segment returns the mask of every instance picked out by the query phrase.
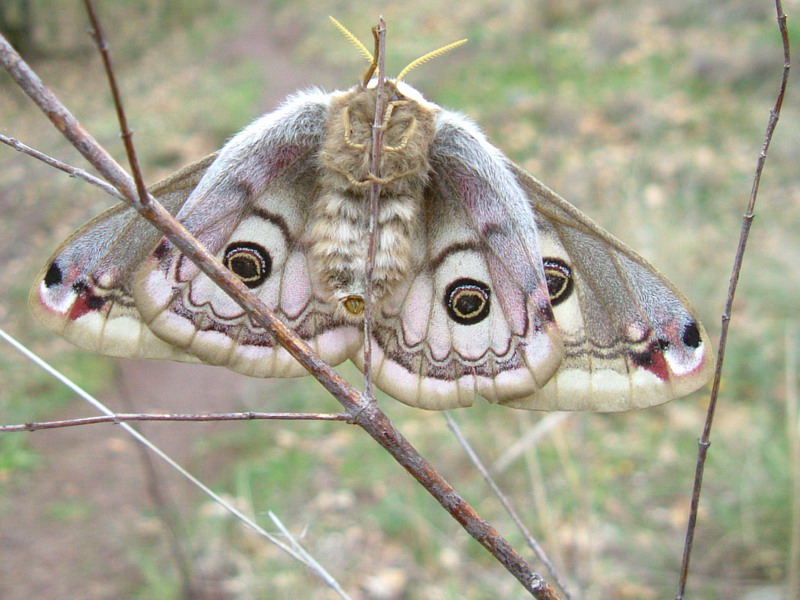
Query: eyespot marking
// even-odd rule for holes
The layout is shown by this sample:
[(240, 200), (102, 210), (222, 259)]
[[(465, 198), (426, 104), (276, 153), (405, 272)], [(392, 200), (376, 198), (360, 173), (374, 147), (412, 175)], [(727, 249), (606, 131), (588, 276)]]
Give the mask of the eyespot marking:
[(251, 242), (235, 242), (228, 245), (223, 256), (223, 264), (241, 279), (246, 286), (252, 289), (258, 287), (270, 276), (272, 268), (272, 260), (269, 252), (259, 245)]
[(50, 288), (59, 284), (63, 281), (63, 273), (61, 269), (54, 260), (47, 271), (44, 278), (45, 287)]
[(479, 323), (488, 316), (490, 309), (490, 288), (484, 283), (468, 278), (462, 278), (453, 282), (446, 288), (444, 300), (448, 315), (454, 322), (465, 325), (471, 325)]
[(701, 341), (700, 331), (696, 322), (692, 321), (684, 327), (682, 338), (683, 343), (692, 348), (699, 348)]
[(544, 257), (543, 263), (550, 302), (554, 307), (566, 300), (571, 296), (573, 289), (573, 279), (570, 267), (561, 259), (550, 257)]

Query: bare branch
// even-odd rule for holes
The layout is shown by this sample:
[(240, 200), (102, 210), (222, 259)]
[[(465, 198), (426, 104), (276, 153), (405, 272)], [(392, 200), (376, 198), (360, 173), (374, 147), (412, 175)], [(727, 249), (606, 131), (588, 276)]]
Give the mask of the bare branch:
[(148, 202), (148, 195), (133, 142), (133, 135), (128, 126), (127, 119), (122, 100), (116, 80), (107, 43), (100, 23), (91, 0), (83, 0), (92, 26), (91, 33), (100, 53), (107, 76), (119, 123), (122, 137), (135, 183), (138, 199), (145, 206)]
[(342, 413), (290, 413), (235, 412), (231, 413), (180, 414), (140, 413), (114, 413), (110, 415), (41, 422), (33, 422), (15, 425), (0, 425), (0, 433), (27, 431), (33, 431), (105, 423), (119, 424), (124, 422), (145, 421), (190, 422), (223, 421), (262, 420), (350, 421), (349, 415)]
[(475, 466), (523, 535), (527, 543), (551, 575), (553, 579), (563, 592), (565, 597), (569, 600), (573, 597), (564, 581), (559, 575), (545, 551), (531, 533), (518, 514), (507, 497), (493, 478), (449, 412), (445, 412), (444, 415), (449, 427), (473, 464)]
[(104, 181), (95, 177), (84, 170), (64, 163), (25, 144), (14, 138), (0, 134), (0, 141), (18, 151), (24, 153), (68, 174), (72, 177), (79, 178), (97, 187), (103, 191), (123, 201), (123, 195), (117, 190)]
[(369, 172), (371, 178), (369, 210), (369, 234), (365, 276), (364, 334), (365, 339), (364, 352), (364, 367), (365, 395), (369, 398), (373, 398), (372, 383), (372, 321), (373, 305), (372, 301), (373, 277), (378, 229), (378, 206), (381, 190), (381, 171), (380, 167), (383, 139), (385, 104), (385, 50), (386, 26), (382, 16), (377, 26), (372, 29), (375, 40), (375, 54), (373, 62), (377, 68), (376, 104), (372, 132), (372, 147)]
[(705, 463), (710, 443), (710, 437), (719, 391), (732, 308), (751, 226), (754, 218), (754, 209), (759, 189), (762, 174), (768, 151), (779, 117), (787, 85), (791, 63), (788, 33), (786, 25), (786, 16), (782, 8), (781, 0), (775, 0), (778, 25), (783, 44), (784, 56), (784, 63), (781, 81), (776, 101), (770, 113), (763, 142), (757, 160), (750, 197), (744, 216), (738, 245), (733, 264), (729, 287), (721, 322), (721, 331), (718, 348), (718, 358), (704, 428), (698, 443), (698, 455), (689, 517), (688, 521), (678, 589), (676, 600), (683, 600), (689, 571), (691, 554), (696, 526)]

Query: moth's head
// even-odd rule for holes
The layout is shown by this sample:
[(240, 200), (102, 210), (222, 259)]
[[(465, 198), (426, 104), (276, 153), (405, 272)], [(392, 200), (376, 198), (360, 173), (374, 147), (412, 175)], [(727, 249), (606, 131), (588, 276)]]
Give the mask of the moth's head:
[(372, 149), (379, 90), (376, 82), (355, 86), (349, 90), (333, 96), (327, 123), (325, 140), (320, 158), (329, 173), (334, 174), (337, 182), (332, 185), (355, 192), (360, 189), (366, 193), (375, 180), (382, 185), (382, 193), (419, 196), (428, 176), (430, 147), (434, 137), (436, 115), (440, 109), (407, 84), (393, 80), (383, 82), (383, 107), (381, 148), (379, 161), (378, 179), (371, 172)]
[[(334, 94), (331, 105), (327, 127), (327, 133), (321, 159), (328, 172), (334, 174), (342, 187), (355, 191), (359, 189), (366, 190), (376, 181), (383, 186), (383, 193), (414, 194), (427, 180), (429, 168), (428, 156), (435, 129), (434, 122), (439, 107), (425, 99), (421, 93), (403, 81), (403, 77), (415, 67), (465, 42), (462, 40), (424, 55), (406, 66), (395, 79), (385, 79), (379, 59), (378, 33), (374, 30), (376, 45), (375, 56), (343, 26), (331, 17), (331, 21), (362, 53), (371, 62), (360, 83), (345, 92)], [(382, 106), (382, 142), (380, 159), (379, 178), (370, 172), (370, 166), (373, 132), (376, 116)]]
[[(409, 119), (412, 114), (418, 118), (425, 114), (434, 114), (440, 109), (436, 104), (429, 101), (417, 90), (405, 82), (394, 79), (383, 81), (384, 124), (388, 130), (393, 123)], [(378, 92), (378, 79), (374, 78), (365, 85), (355, 85), (343, 95), (348, 105), (351, 118), (369, 124), (370, 129), (375, 117)]]
[[(431, 110), (437, 106), (430, 102), (416, 89), (402, 80), (396, 79), (384, 80), (384, 91), (386, 102), (389, 103), (401, 101), (411, 101)], [(378, 81), (378, 77), (373, 77), (364, 87), (364, 89), (377, 91)]]

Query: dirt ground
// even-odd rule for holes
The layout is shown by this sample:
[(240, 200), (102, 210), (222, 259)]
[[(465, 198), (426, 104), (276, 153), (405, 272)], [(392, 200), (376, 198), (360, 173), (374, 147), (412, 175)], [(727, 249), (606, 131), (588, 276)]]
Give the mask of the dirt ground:
[[(134, 539), (142, 540), (142, 514), (154, 507), (140, 447), (124, 431), (103, 425), (46, 431), (32, 434), (32, 444), (41, 458), (39, 467), (10, 483), (11, 491), (0, 504), (0, 599), (9, 600), (88, 598), (95, 600), (128, 598), (141, 579), (129, 548)], [(237, 399), (249, 379), (219, 368), (152, 361), (120, 360), (119, 365), (119, 387), (113, 398), (103, 397), (116, 410), (178, 412), (231, 411), (244, 409)], [(217, 51), (226, 58), (244, 57), (261, 61), (268, 73), (260, 109), (269, 110), (285, 95), (314, 81), (307, 69), (301, 73), (287, 56), (287, 49), (270, 30), (266, 5), (253, 2), (248, 5), (247, 26)], [(230, 424), (172, 424), (148, 424), (140, 428), (179, 463), (186, 460), (195, 441)], [(200, 493), (183, 483), (174, 472), (157, 466), (162, 493), (180, 502), (197, 502)], [(62, 414), (52, 415), (55, 419), (92, 415), (94, 411), (78, 400)], [(227, 598), (222, 592), (207, 584), (204, 593), (193, 598)], [(163, 531), (156, 532), (160, 544), (169, 544)]]
[[(143, 535), (141, 513), (153, 507), (140, 447), (128, 434), (111, 426), (100, 425), (33, 433), (33, 445), (41, 458), (41, 466), (18, 482), (17, 489), (4, 499), (5, 505), (0, 513), (0, 545), (3, 549), (3, 559), (0, 563), (0, 597), (6, 600), (73, 598), (111, 599), (127, 597), (140, 579), (127, 547)], [(246, 380), (223, 369), (152, 361), (120, 361), (119, 390), (115, 398), (105, 399), (115, 408), (170, 412), (219, 411), (242, 409), (236, 399)], [(157, 424), (140, 428), (158, 445), (179, 462), (185, 461), (198, 437), (212, 433), (226, 424), (217, 423), (206, 425)], [(164, 492), (174, 499), (196, 501), (198, 496), (166, 469), (157, 467)], [(93, 415), (92, 409), (77, 401), (59, 419)]]

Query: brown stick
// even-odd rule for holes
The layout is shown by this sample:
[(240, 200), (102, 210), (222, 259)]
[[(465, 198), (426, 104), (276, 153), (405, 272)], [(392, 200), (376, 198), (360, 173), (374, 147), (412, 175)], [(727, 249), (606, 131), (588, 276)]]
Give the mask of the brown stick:
[(265, 420), (284, 420), (351, 421), (350, 415), (342, 413), (273, 413), (251, 412), (229, 413), (181, 414), (135, 413), (116, 413), (112, 415), (108, 415), (42, 422), (32, 422), (14, 425), (0, 425), (0, 433), (32, 431), (105, 423), (119, 424), (123, 422), (142, 421), (193, 422), (220, 421)]
[(770, 113), (763, 142), (758, 157), (749, 200), (744, 216), (738, 245), (733, 264), (727, 297), (721, 321), (721, 331), (718, 349), (718, 358), (704, 427), (698, 443), (698, 454), (679, 582), (676, 600), (683, 600), (690, 566), (690, 561), (697, 521), (699, 504), (705, 464), (710, 443), (710, 436), (718, 397), (733, 302), (737, 287), (749, 234), (754, 217), (754, 210), (766, 157), (780, 113), (787, 85), (791, 63), (789, 41), (785, 15), (780, 0), (775, 0), (778, 25), (782, 40), (784, 53), (784, 64), (781, 82), (775, 104)]
[(529, 530), (507, 497), (464, 435), (458, 424), (447, 410), (444, 415), (449, 428), (471, 461), (514, 522), (529, 546), (543, 564), (555, 582), (561, 589), (566, 600), (572, 600), (573, 597), (565, 582), (558, 573), (549, 557), (542, 547)]
[(262, 302), (253, 296), (241, 280), (228, 270), (155, 200), (144, 191), (140, 196), (133, 180), (93, 138), (21, 58), (4, 37), (0, 34), (0, 62), (18, 84), (51, 120), (55, 126), (124, 197), (138, 212), (158, 229), (256, 321), (278, 340), (343, 406), (352, 419), (382, 446), (482, 545), (521, 582), (524, 588), (537, 600), (558, 600), (558, 595), (541, 576), (533, 572), (531, 568), (500, 534), (486, 522), (414, 448), (399, 432), (384, 413), (372, 402), (345, 381), (293, 332)]
[(122, 200), (123, 197), (115, 188), (104, 181), (93, 176), (84, 170), (64, 163), (25, 144), (14, 138), (0, 134), (0, 142), (1, 142), (16, 150), (39, 160), (50, 166), (62, 171), (73, 177), (79, 178), (97, 187), (117, 199)]

